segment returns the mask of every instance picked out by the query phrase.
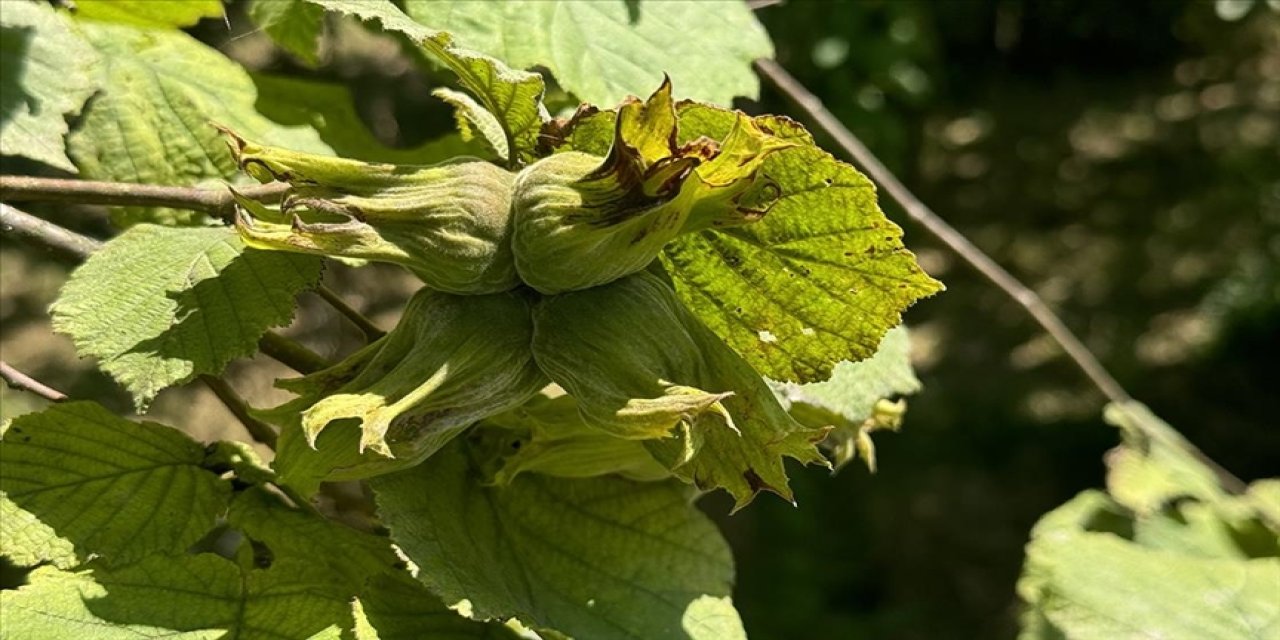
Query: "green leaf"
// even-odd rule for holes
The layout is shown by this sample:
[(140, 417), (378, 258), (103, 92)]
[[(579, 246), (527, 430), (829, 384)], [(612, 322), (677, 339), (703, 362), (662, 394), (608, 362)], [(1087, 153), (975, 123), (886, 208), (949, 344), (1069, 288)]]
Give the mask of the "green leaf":
[(589, 103), (613, 105), (629, 95), (644, 95), (666, 72), (685, 97), (729, 106), (735, 96), (757, 97), (759, 85), (750, 65), (754, 59), (772, 57), (774, 51), (766, 33), (744, 2), (629, 2), (621, 0), (586, 2), (566, 0), (518, 0), (487, 4), (467, 0), (405, 0), (405, 11), (424, 25), (453, 33), (462, 43), (519, 68), (547, 67), (563, 88)]
[(246, 10), (249, 19), (281, 48), (296, 57), (309, 67), (316, 67), (319, 63), (319, 39), (324, 27), (324, 10), (303, 0), (252, 0)]
[(433, 95), (454, 107), (456, 125), (463, 139), (469, 141), (473, 139), (476, 131), (480, 134), (480, 138), (496, 156), (504, 161), (509, 160), (510, 152), (503, 125), (493, 114), (478, 103), (468, 94), (443, 88), (434, 90)]
[[(357, 640), (461, 640), (465, 639), (484, 640), (513, 640), (528, 638), (497, 622), (482, 623), (467, 619), (447, 607), (418, 581), (411, 579), (400, 579), (383, 575), (372, 578), (358, 600), (364, 620), (357, 617)], [(359, 629), (363, 621), (367, 637), (361, 637)], [(377, 635), (367, 635), (371, 630)]]
[(145, 407), (161, 389), (204, 373), (218, 373), (232, 359), (254, 353), (258, 339), (270, 327), (286, 324), (292, 318), (295, 294), (317, 282), (321, 263), (314, 257), (246, 249), (235, 231), (229, 228), (174, 228), (140, 225), (111, 240), (72, 274), (52, 308), (55, 330), (72, 337), (80, 354), (100, 358), (100, 367), (131, 391), (139, 408)]
[(256, 487), (235, 497), (228, 515), (228, 522), (254, 540), (267, 545), (274, 556), (309, 561), (313, 566), (328, 569), (328, 576), (322, 579), (347, 599), (359, 597), (363, 616), (356, 623), (371, 626), (382, 640), (402, 638), (512, 638), (498, 625), (479, 623), (462, 617), (448, 608), (405, 570), (404, 563), (393, 550), (388, 539), (354, 530), (337, 523), (284, 506), (277, 497)]
[(254, 445), (241, 441), (218, 441), (209, 447), (204, 465), (207, 468), (220, 470), (227, 469), (233, 472), (239, 481), (248, 484), (262, 484), (275, 481), (275, 473), (261, 458), (254, 449)]
[(351, 595), (360, 593), (362, 584), (371, 576), (387, 572), (401, 572), (403, 563), (393, 551), (387, 539), (371, 535), (284, 505), (278, 497), (258, 486), (235, 496), (227, 515), (227, 522), (253, 540), (263, 543), (272, 551), (273, 556), (310, 560), (315, 566), (328, 569), (333, 574), (327, 581), (348, 590)]
[[(85, 178), (154, 184), (187, 185), (238, 178), (239, 172), (215, 123), (230, 127), (257, 140), (315, 154), (330, 152), (310, 127), (281, 127), (256, 112), (257, 91), (249, 75), (238, 64), (183, 32), (80, 20), (80, 29), (105, 60), (100, 80), (104, 89), (91, 103), (81, 125), (69, 138), (69, 151)], [(114, 220), (121, 225), (152, 221), (174, 224), (198, 224), (207, 221), (206, 214), (168, 209), (127, 207), (114, 210)]]
[(159, 2), (155, 0), (76, 0), (74, 5), (78, 16), (97, 20), (156, 27), (190, 27), (203, 18), (214, 17), (222, 17), (224, 13), (221, 0), (165, 0)]
[(676, 483), (639, 483), (612, 477), (566, 480), (526, 473), (505, 487), (483, 486), (461, 443), (455, 442), (426, 464), (372, 481), (381, 513), (395, 541), (414, 562), (429, 569), (418, 577), (447, 602), (464, 603), (474, 618), (482, 619), (516, 618), (533, 627), (550, 629), (579, 638), (742, 638), (745, 634), (729, 600), (733, 569), (729, 549), (710, 521), (690, 504), (688, 490)]
[(794, 410), (799, 405), (826, 412), (847, 425), (859, 425), (872, 416), (877, 401), (896, 395), (914, 394), (923, 388), (910, 363), (910, 340), (906, 328), (902, 326), (889, 330), (874, 355), (860, 362), (841, 361), (834, 366), (831, 378), (825, 381), (805, 384), (787, 383), (770, 383), (778, 397)]
[[(752, 119), (758, 128), (795, 145), (769, 154), (762, 163), (763, 180), (772, 183), (779, 196), (761, 220), (743, 225), (683, 234), (667, 245), (660, 257), (683, 302), (710, 328), (763, 375), (776, 381), (817, 382), (829, 379), (837, 362), (862, 360), (874, 354), (886, 332), (901, 322), (901, 313), (915, 301), (942, 290), (942, 285), (923, 272), (901, 242), (902, 230), (886, 218), (876, 203), (874, 186), (861, 173), (818, 148), (804, 128), (783, 116), (763, 116)], [(601, 155), (609, 150), (614, 113), (586, 111), (572, 120), (552, 122), (546, 143), (557, 151), (574, 150)], [(679, 104), (677, 144), (685, 145), (702, 136), (724, 141), (737, 119), (735, 112), (695, 103)]]
[(1020, 638), (1030, 640), (1067, 637), (1076, 640), (1110, 640), (1116, 638), (1160, 638), (1164, 640), (1201, 640), (1207, 638), (1270, 640), (1280, 635), (1280, 616), (1275, 605), (1280, 588), (1280, 558), (1270, 557), (1245, 560), (1207, 558), (1142, 547), (1109, 532), (1086, 532), (1082, 527), (1104, 497), (1097, 493), (1082, 495), (1058, 510), (1064, 515), (1072, 512), (1086, 521), (1048, 516), (1034, 530), (1023, 575), (1018, 584), (1019, 594), (1034, 607)]
[(7, 2), (0, 16), (0, 154), (27, 157), (73, 173), (76, 169), (67, 157), (64, 137), (68, 131), (66, 117), (77, 115), (86, 101), (98, 87), (91, 72), (99, 62), (97, 54), (81, 37), (68, 27), (63, 18), (48, 3), (30, 2)]
[(433, 55), (457, 75), (462, 86), (475, 96), (480, 105), (492, 114), (502, 124), (508, 148), (514, 159), (513, 164), (534, 160), (540, 130), (547, 115), (541, 101), (544, 90), (543, 79), (537, 74), (513, 70), (493, 58), (457, 46), (449, 33), (429, 29), (414, 21), (388, 0), (306, 0), (331, 11), (352, 15), (366, 21), (377, 21), (385, 31), (400, 33)]
[(371, 133), (356, 111), (350, 89), (344, 85), (295, 77), (255, 74), (253, 78), (258, 90), (257, 108), (260, 113), (281, 124), (295, 126), (310, 126), (317, 131), (322, 141), (342, 157), (364, 161), (408, 165), (433, 164), (462, 155), (491, 158), (481, 144), (464, 141), (460, 135), (452, 134), (406, 149), (387, 147)]
[[(341, 592), (327, 582), (324, 569), (298, 558), (276, 558), (269, 569), (249, 569), (213, 554), (174, 557), (152, 556), (137, 563), (114, 570), (94, 569), (92, 576), (43, 570), (34, 575), (30, 585), (15, 591), (0, 592), (6, 615), (6, 631), (32, 630), (36, 635), (17, 634), (12, 637), (58, 638), (75, 637), (72, 632), (94, 626), (107, 638), (172, 637), (163, 630), (185, 631), (218, 630), (179, 637), (273, 640), (283, 638), (309, 638), (330, 630), (335, 632), (320, 637), (338, 638), (337, 630), (351, 626), (349, 607)], [(70, 597), (73, 588), (83, 594), (80, 598)]]
[(1138, 402), (1108, 405), (1105, 416), (1107, 421), (1121, 429), (1124, 444), (1108, 454), (1107, 489), (1120, 504), (1141, 513), (1151, 513), (1174, 499), (1189, 496), (1204, 500), (1215, 500), (1226, 497), (1214, 472), (1190, 455), (1186, 449), (1187, 443), (1178, 433)]
[[(201, 446), (177, 430), (153, 423), (135, 423), (120, 418), (94, 403), (76, 402), (54, 405), (43, 412), (21, 416), (11, 423), (0, 441), (0, 488), (7, 500), (30, 516), (10, 518), (12, 507), (6, 507), (0, 530), (5, 555), (24, 565), (34, 560), (49, 560), (62, 567), (71, 566), (64, 541), (72, 543), (81, 559), (92, 554), (118, 565), (152, 554), (181, 552), (204, 535), (225, 508), (230, 486), (200, 466), (205, 456)], [(54, 531), (62, 540), (49, 537)]]
[(15, 590), (0, 591), (0, 636), (7, 638), (92, 638), (96, 640), (130, 640), (161, 637), (176, 640), (215, 640), (225, 635), (222, 630), (212, 629), (183, 633), (141, 622), (133, 623), (106, 620), (96, 615), (91, 606), (109, 596), (106, 589), (95, 581), (89, 572), (70, 573), (51, 567), (39, 567), (29, 575), (27, 584)]
[[(662, 259), (682, 300), (700, 319), (766, 377), (781, 381), (815, 382), (829, 378), (836, 362), (861, 360), (874, 354), (886, 332), (901, 322), (901, 313), (915, 301), (942, 290), (942, 285), (923, 272), (901, 242), (902, 230), (883, 215), (876, 202), (874, 185), (858, 171), (811, 144), (781, 150), (766, 157), (762, 172), (777, 185), (780, 196), (763, 219), (752, 224), (682, 235), (666, 247)], [(733, 113), (690, 103), (681, 112), (678, 141), (683, 144), (703, 135), (723, 140), (734, 120)], [(794, 123), (776, 119), (764, 127), (794, 140), (805, 139)]]
[(906, 327), (900, 326), (888, 331), (874, 355), (860, 362), (843, 361), (836, 364), (829, 380), (805, 384), (770, 382), (775, 393), (796, 419), (811, 427), (834, 426), (823, 444), (831, 449), (832, 463), (838, 470), (856, 457), (861, 457), (873, 473), (876, 469), (875, 448), (869, 433), (881, 429), (898, 430), (906, 402), (888, 402), (890, 396), (917, 393), (922, 387), (910, 364), (910, 343)]
[(0, 554), (16, 565), (25, 567), (48, 563), (61, 568), (71, 568), (79, 564), (74, 545), (68, 540), (59, 536), (53, 528), (43, 522), (34, 514), (21, 508), (0, 491)]
[(1108, 406), (1107, 418), (1122, 428), (1124, 442), (1107, 456), (1109, 495), (1088, 490), (1042, 518), (1035, 526), (1017, 591), (1028, 607), (1023, 620), (1022, 640), (1060, 639), (1097, 640), (1125, 637), (1188, 640), (1203, 638), (1259, 639), (1280, 637), (1280, 611), (1275, 605), (1280, 588), (1280, 523), (1271, 518), (1280, 501), (1273, 494), (1276, 480), (1256, 482), (1243, 495), (1229, 495), (1217, 486), (1211, 470), (1184, 450), (1180, 435), (1143, 406), (1133, 402)]

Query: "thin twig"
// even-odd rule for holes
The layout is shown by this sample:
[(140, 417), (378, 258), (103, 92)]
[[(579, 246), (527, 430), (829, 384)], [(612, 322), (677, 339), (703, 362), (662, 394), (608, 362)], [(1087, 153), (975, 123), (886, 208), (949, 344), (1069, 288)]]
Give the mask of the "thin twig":
[[(149, 206), (179, 208), (204, 212), (229, 221), (234, 215), (235, 202), (229, 189), (149, 185), (119, 182), (106, 182), (9, 175), (0, 175), (0, 200), (12, 202), (28, 201), (127, 206)], [(279, 201), (288, 187), (284, 182), (236, 188), (240, 194), (251, 199), (267, 202)]]
[(17, 369), (4, 361), (0, 360), (0, 376), (11, 389), (30, 392), (52, 402), (61, 402), (68, 399), (67, 395), (42, 383)]
[(268, 330), (258, 342), (258, 348), (262, 353), (302, 374), (307, 374), (327, 368), (333, 365), (329, 361), (298, 343)]
[(313, 291), (324, 300), (340, 314), (360, 330), (365, 336), (367, 342), (372, 342), (383, 336), (385, 332), (376, 326), (373, 322), (351, 306), (338, 294), (324, 285), (320, 285)]
[(75, 260), (82, 260), (102, 246), (101, 242), (66, 229), (4, 203), (0, 203), (0, 232), (31, 243), (37, 244), (54, 251), (63, 257)]
[(253, 439), (274, 450), (278, 439), (276, 431), (270, 426), (258, 420), (251, 415), (247, 404), (224, 379), (205, 374), (198, 377), (217, 396), (228, 409), (242, 424)]
[[(70, 258), (83, 261), (104, 244), (0, 202), (0, 234), (11, 236), (23, 241), (55, 250)], [(259, 347), (262, 352), (300, 373), (308, 373), (328, 367), (330, 363), (322, 357), (299, 344), (268, 330), (260, 339)]]
[[(823, 102), (779, 64), (770, 59), (758, 59), (753, 63), (756, 71), (796, 104), (851, 157), (913, 219), (1025, 309), (1108, 399), (1123, 408), (1133, 399), (1094, 355), (1037, 294), (1018, 280), (921, 201), (846, 127), (825, 106)], [(1143, 423), (1142, 428), (1155, 438), (1175, 444), (1183, 443), (1183, 448), (1216, 472), (1225, 488), (1238, 493), (1246, 487), (1244, 483), (1175, 432), (1164, 434), (1162, 428), (1147, 421), (1134, 421)]]

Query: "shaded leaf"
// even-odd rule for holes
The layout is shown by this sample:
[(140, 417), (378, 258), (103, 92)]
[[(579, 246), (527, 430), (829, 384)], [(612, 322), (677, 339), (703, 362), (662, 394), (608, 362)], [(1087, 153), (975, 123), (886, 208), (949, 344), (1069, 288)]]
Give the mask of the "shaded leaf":
[(204, 373), (218, 373), (232, 359), (254, 353), (258, 339), (270, 327), (286, 324), (292, 318), (295, 295), (318, 281), (321, 262), (312, 257), (247, 249), (234, 230), (226, 227), (187, 229), (140, 225), (111, 240), (72, 274), (52, 308), (55, 330), (72, 337), (80, 354), (100, 358), (100, 367), (128, 389), (141, 409), (162, 389)]
[(464, 0), (406, 0), (405, 11), (421, 24), (453, 33), (462, 43), (520, 68), (546, 67), (564, 89), (586, 102), (613, 105), (629, 95), (643, 95), (664, 73), (669, 74), (684, 97), (727, 105), (737, 96), (757, 98), (759, 83), (750, 66), (754, 59), (773, 57), (773, 48), (764, 30), (745, 3), (681, 1), (654, 2), (542, 0), (517, 0), (491, 4)]
[(479, 142), (466, 142), (457, 134), (449, 134), (411, 148), (393, 148), (382, 144), (370, 131), (356, 111), (350, 88), (339, 84), (287, 76), (256, 74), (252, 77), (258, 89), (257, 109), (261, 114), (283, 125), (313, 127), (322, 141), (341, 157), (364, 161), (408, 165), (433, 164), (462, 155), (491, 157)]
[(73, 173), (76, 168), (67, 157), (64, 137), (68, 131), (66, 117), (78, 114), (85, 102), (98, 87), (92, 71), (100, 61), (95, 51), (65, 23), (64, 18), (46, 3), (28, 2), (7, 2), (0, 16), (0, 154), (24, 156)]
[(319, 39), (324, 27), (324, 9), (303, 0), (252, 0), (248, 6), (246, 12), (250, 20), (284, 50), (296, 57), (310, 68), (319, 65)]
[(314, 567), (327, 569), (328, 573), (323, 579), (347, 599), (359, 598), (362, 615), (355, 620), (356, 626), (365, 625), (381, 639), (414, 638), (460, 640), (466, 638), (513, 638), (501, 625), (480, 623), (464, 618), (447, 607), (409, 574), (387, 538), (364, 533), (314, 515), (286, 507), (276, 496), (255, 488), (236, 497), (228, 514), (229, 523), (256, 541), (267, 544), (274, 556), (307, 561)]
[(745, 635), (728, 598), (733, 572), (728, 548), (710, 521), (690, 504), (688, 491), (677, 483), (637, 483), (613, 477), (567, 480), (524, 474), (505, 487), (483, 487), (461, 443), (455, 442), (426, 464), (372, 481), (381, 513), (396, 542), (417, 565), (431, 568), (418, 577), (447, 602), (468, 601), (471, 615), (482, 620), (515, 617), (534, 628), (549, 628), (578, 638), (739, 638)]
[[(233, 180), (239, 173), (222, 136), (212, 123), (222, 124), (261, 141), (316, 153), (330, 152), (310, 127), (281, 127), (255, 111), (257, 92), (252, 80), (241, 66), (183, 32), (80, 20), (80, 29), (105, 60), (100, 81), (104, 89), (91, 103), (82, 122), (69, 138), (69, 151), (85, 178), (167, 185), (192, 185), (208, 181)], [(124, 207), (114, 209), (114, 220), (123, 226), (148, 221), (176, 224), (199, 224), (208, 220), (204, 213), (168, 209)]]
[(541, 101), (545, 86), (540, 75), (511, 69), (498, 60), (458, 46), (449, 33), (430, 29), (416, 22), (388, 0), (307, 0), (330, 11), (352, 15), (366, 21), (377, 21), (384, 30), (402, 34), (431, 54), (457, 75), (462, 86), (472, 94), (483, 108), (492, 114), (502, 125), (511, 155), (518, 163), (533, 160), (541, 126), (547, 115)]
[(204, 535), (225, 508), (230, 486), (200, 466), (204, 458), (203, 447), (175, 429), (149, 422), (135, 423), (119, 418), (93, 402), (56, 404), (43, 412), (21, 416), (11, 423), (0, 441), (0, 488), (8, 501), (29, 515), (10, 517), (12, 507), (5, 507), (6, 515), (0, 523), (5, 554), (22, 565), (45, 559), (65, 568), (74, 564), (66, 550), (69, 542), (80, 558), (96, 555), (113, 564), (127, 563), (152, 554), (180, 553)]

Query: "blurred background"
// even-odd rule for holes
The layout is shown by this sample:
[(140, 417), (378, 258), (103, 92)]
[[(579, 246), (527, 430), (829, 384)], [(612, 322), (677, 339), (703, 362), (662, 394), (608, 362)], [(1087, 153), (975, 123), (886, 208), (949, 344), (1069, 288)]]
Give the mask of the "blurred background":
[[(814, 92), (928, 204), (1047, 300), (1132, 393), (1245, 481), (1280, 474), (1280, 387), (1269, 376), (1280, 355), (1280, 1), (1036, 2), (1025, 0), (790, 2), (761, 7), (757, 14), (775, 41), (778, 60)], [(903, 433), (877, 436), (879, 474), (852, 465), (833, 478), (818, 470), (793, 470), (799, 509), (767, 497), (729, 518), (727, 502), (714, 495), (703, 506), (719, 520), (736, 552), (739, 576), (736, 598), (752, 637), (1013, 638), (1018, 606), (1013, 590), (1029, 529), (1039, 516), (1103, 479), (1102, 455), (1118, 438), (1100, 419), (1103, 399), (1018, 307), (888, 205), (926, 269), (948, 285), (948, 292), (912, 308), (913, 357), (926, 390), (911, 399)], [(230, 4), (228, 25), (205, 20), (191, 32), (255, 70), (263, 96), (282, 89), (270, 77), (285, 72), (350, 86), (356, 116), (385, 144), (411, 148), (452, 129), (452, 115), (429, 92), (448, 78), (425, 73), (396, 43), (334, 18), (319, 70), (300, 67), (244, 21), (242, 3)], [(130, 411), (126, 396), (50, 329), (46, 311), (70, 268), (37, 251), (0, 239), (0, 348), (6, 361), (66, 392)], [(391, 327), (415, 281), (397, 268), (370, 267), (359, 271), (334, 266), (325, 280), (384, 327)], [(205, 389), (194, 385), (162, 394), (146, 418), (186, 426), (197, 438), (244, 437), (240, 427)], [(298, 320), (285, 332), (327, 356), (348, 352), (360, 335), (311, 294), (303, 294)], [(234, 364), (227, 377), (256, 405), (285, 399), (269, 383), (289, 371), (262, 357)], [(108, 229), (100, 209), (39, 210), (53, 220), (99, 236)], [(751, 112), (797, 113), (783, 98), (766, 89), (760, 100), (736, 105)], [(38, 400), (2, 388), (0, 418), (38, 408)], [(267, 114), (287, 123), (292, 113)]]

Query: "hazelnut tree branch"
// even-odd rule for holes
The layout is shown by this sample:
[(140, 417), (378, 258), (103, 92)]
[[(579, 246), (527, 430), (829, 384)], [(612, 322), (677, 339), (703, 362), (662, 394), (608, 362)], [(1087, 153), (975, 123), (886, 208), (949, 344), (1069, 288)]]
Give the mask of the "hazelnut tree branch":
[[(753, 64), (757, 73), (793, 102), (880, 186), (911, 218), (1021, 306), (1063, 350), (1068, 357), (1105, 396), (1123, 410), (1133, 399), (1084, 344), (1035, 292), (1021, 282), (920, 200), (871, 152), (869, 148), (828, 110), (823, 102), (776, 61), (758, 58)], [(1135, 418), (1133, 422), (1148, 437), (1186, 451), (1217, 474), (1223, 487), (1238, 494), (1245, 489), (1245, 483), (1210, 458), (1175, 431), (1160, 424)]]
[(351, 306), (336, 292), (322, 284), (313, 289), (315, 293), (364, 334), (367, 342), (375, 341), (385, 335), (384, 331), (379, 328), (369, 319)]
[[(47, 178), (29, 176), (1, 175), (0, 180), (0, 200), (11, 202), (30, 201), (101, 205), (170, 207), (203, 212), (228, 221), (234, 217), (235, 202), (229, 190), (224, 188), (205, 188)], [(284, 182), (238, 188), (238, 192), (248, 198), (265, 202), (279, 202), (288, 187)]]
[[(228, 222), (235, 218), (235, 201), (229, 189), (150, 185), (121, 182), (89, 181), (10, 175), (0, 175), (0, 201), (54, 202), (95, 205), (172, 207), (204, 212)], [(375, 340), (384, 333), (367, 318), (351, 307), (334, 292), (321, 285), (315, 292), (323, 299), (364, 333), (368, 340)], [(238, 188), (237, 192), (244, 197), (266, 203), (279, 202), (289, 187), (285, 182)], [(62, 254), (84, 258), (83, 248), (92, 252), (97, 246), (56, 246)], [(18, 233), (32, 226), (44, 226), (50, 224), (33, 216), (26, 215), (15, 229)], [(56, 239), (56, 229), (45, 236)], [(4, 221), (7, 228), (9, 222), (7, 214)]]
[(52, 402), (61, 402), (68, 399), (67, 395), (31, 377), (4, 361), (0, 359), (0, 376), (10, 388), (30, 392)]
[(275, 450), (278, 439), (278, 435), (272, 427), (256, 419), (250, 414), (248, 405), (224, 379), (214, 376), (205, 374), (198, 377), (240, 422), (253, 439)]
[[(101, 242), (74, 232), (0, 202), (0, 233), (55, 250), (67, 257), (79, 260), (85, 259), (102, 246)], [(323, 358), (300, 345), (273, 332), (266, 332), (259, 342), (259, 348), (265, 354), (302, 373), (307, 373), (327, 367), (329, 363)], [(277, 437), (273, 429), (249, 415), (246, 404), (224, 380), (204, 374), (201, 379), (242, 423), (255, 439), (273, 448)], [(0, 362), (0, 375), (11, 387), (29, 390), (51, 400), (58, 401), (65, 400), (66, 396), (29, 377), (5, 363)]]
[(20, 210), (0, 201), (0, 231), (4, 234), (51, 250), (62, 257), (78, 261), (86, 258), (103, 245), (99, 241), (71, 231)]

